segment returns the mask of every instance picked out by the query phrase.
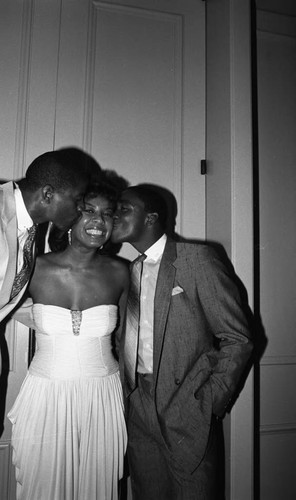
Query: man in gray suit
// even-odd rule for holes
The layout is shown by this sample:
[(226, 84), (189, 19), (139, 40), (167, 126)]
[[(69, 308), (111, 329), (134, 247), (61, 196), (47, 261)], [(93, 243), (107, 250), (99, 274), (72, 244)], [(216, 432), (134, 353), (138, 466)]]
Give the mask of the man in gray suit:
[[(131, 187), (123, 192), (115, 216), (112, 240), (116, 243), (129, 241), (144, 257), (140, 282), (140, 316), (138, 320), (137, 358), (135, 380), (131, 374), (131, 326), (135, 318), (132, 309), (127, 308), (127, 326), (120, 336), (118, 348), (123, 385), (126, 398), (126, 412), (129, 439), (128, 446), (128, 459), (134, 500), (213, 500), (217, 498), (217, 426), (232, 401), (252, 350), (247, 322), (243, 312), (238, 291), (227, 269), (212, 248), (206, 245), (172, 241), (164, 232), (165, 204), (159, 195), (152, 189), (140, 185)], [(133, 270), (138, 264), (131, 266), (131, 282), (133, 283)]]

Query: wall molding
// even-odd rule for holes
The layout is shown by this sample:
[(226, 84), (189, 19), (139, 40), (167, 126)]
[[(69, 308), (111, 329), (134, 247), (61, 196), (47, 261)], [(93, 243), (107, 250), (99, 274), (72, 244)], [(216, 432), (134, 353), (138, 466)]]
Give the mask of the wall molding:
[(16, 126), (15, 143), (14, 170), (14, 178), (19, 178), (23, 176), (25, 163), (27, 142), (28, 112), (30, 88), (31, 47), (32, 45), (32, 30), (34, 14), (35, 0), (29, 0), (23, 3), (22, 24), (21, 51), (20, 58), (19, 85)]
[(285, 365), (296, 365), (296, 355), (292, 355), (288, 356), (282, 355), (284, 356), (264, 356), (260, 361), (260, 365), (263, 366)]
[(278, 424), (268, 424), (260, 425), (260, 435), (266, 435), (285, 434), (296, 433), (296, 422), (290, 422), (292, 423)]
[[(230, 141), (231, 163), (231, 258), (237, 273), (248, 291), (250, 307), (253, 303), (253, 189), (252, 166), (253, 157), (252, 146), (251, 57), (251, 18), (250, 3), (243, 0), (230, 0), (224, 3), (224, 7), (229, 9), (229, 37), (230, 65), (229, 69), (230, 87)], [(230, 500), (252, 500), (253, 494), (254, 444), (253, 438), (254, 434), (254, 390), (253, 371), (250, 371), (242, 392), (231, 412), (230, 435), (231, 454), (230, 459)]]
[(94, 85), (95, 63), (96, 32), (95, 27), (97, 22), (96, 7), (95, 2), (90, 2), (89, 6), (88, 29), (87, 49), (86, 56), (86, 66), (85, 85), (84, 106), (83, 129), (82, 143), (84, 151), (92, 152), (92, 139), (93, 117)]
[(296, 38), (296, 17), (275, 13), (263, 10), (257, 10), (257, 31)]
[[(183, 118), (182, 114), (183, 102), (183, 80), (182, 57), (183, 48), (182, 43), (183, 35), (182, 31), (183, 21), (181, 14), (168, 13), (151, 9), (107, 3), (99, 0), (94, 0), (90, 3), (88, 25), (88, 32), (86, 64), (85, 90), (83, 128), (83, 149), (91, 153), (92, 149), (94, 94), (94, 85), (96, 73), (95, 63), (97, 38), (96, 36), (98, 19), (101, 12), (119, 13), (123, 15), (136, 16), (149, 19), (156, 19), (173, 23), (174, 35), (174, 91), (175, 95), (174, 122), (174, 154), (173, 160), (174, 194), (181, 204), (184, 199), (183, 186), (183, 174), (184, 162), (182, 154), (183, 148)], [(180, 217), (176, 224), (176, 232), (183, 234), (184, 222)], [(183, 214), (184, 210), (179, 210)]]
[(10, 498), (9, 492), (10, 488), (10, 474), (11, 466), (10, 468), (11, 458), (11, 449), (10, 442), (6, 441), (1, 441), (0, 448), (0, 466), (1, 464), (0, 471), (0, 498), (4, 500)]

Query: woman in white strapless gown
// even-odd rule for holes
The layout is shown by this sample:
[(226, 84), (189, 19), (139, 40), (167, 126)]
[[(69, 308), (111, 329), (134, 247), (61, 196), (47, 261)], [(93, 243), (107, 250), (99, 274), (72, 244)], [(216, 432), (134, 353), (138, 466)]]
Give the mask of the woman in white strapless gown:
[(123, 407), (122, 392), (117, 362), (112, 352), (112, 335), (118, 323), (119, 307), (124, 307), (128, 281), (128, 268), (121, 262), (97, 251), (110, 238), (113, 222), (113, 200), (108, 189), (96, 188), (86, 199), (86, 206), (79, 221), (73, 227), (71, 244), (62, 252), (47, 254), (37, 259), (36, 268), (29, 288), (33, 301), (32, 314), (35, 325), (37, 349), (17, 399), (9, 414), (13, 427), (12, 437), (13, 459), (16, 468), (17, 490), (17, 500), (118, 500), (118, 483), (123, 474), (123, 464), (127, 441)]

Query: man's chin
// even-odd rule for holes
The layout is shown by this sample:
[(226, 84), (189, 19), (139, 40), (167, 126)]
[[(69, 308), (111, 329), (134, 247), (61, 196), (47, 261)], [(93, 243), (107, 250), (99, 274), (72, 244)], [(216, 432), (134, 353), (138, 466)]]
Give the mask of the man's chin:
[(113, 244), (120, 244), (124, 242), (124, 238), (119, 235), (121, 234), (113, 234), (113, 232), (110, 239)]
[(80, 219), (81, 215), (79, 213), (79, 216), (72, 220), (67, 222), (63, 221), (57, 223), (56, 221), (54, 224), (57, 227), (62, 231), (67, 231)]

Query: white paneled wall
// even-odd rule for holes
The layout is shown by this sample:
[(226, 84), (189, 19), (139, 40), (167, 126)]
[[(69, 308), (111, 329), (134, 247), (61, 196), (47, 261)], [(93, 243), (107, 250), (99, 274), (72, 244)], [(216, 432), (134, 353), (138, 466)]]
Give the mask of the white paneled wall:
[(257, 17), (259, 158), (259, 164), (260, 286), (260, 306), (262, 323), (267, 340), (267, 346), (260, 363), (260, 500), (294, 500), (296, 496), (296, 477), (295, 473), (296, 453), (296, 399), (295, 392), (296, 370), (296, 290), (295, 286), (296, 266), (296, 236), (295, 225), (296, 203), (296, 92), (296, 18), (258, 10)]
[[(114, 170), (132, 184), (147, 182), (158, 184), (169, 190), (176, 199), (178, 206), (176, 230), (186, 236), (203, 239), (205, 235), (205, 177), (200, 175), (200, 162), (205, 156), (205, 3), (194, 0), (111, 0), (104, 1), (93, 0), (13, 0), (0, 2), (0, 180), (20, 179), (32, 160), (43, 152), (64, 147), (77, 147), (86, 151), (104, 168)], [(14, 402), (27, 369), (28, 332), (24, 327), (12, 327), (6, 330), (7, 345), (3, 345), (3, 353), (9, 351), (10, 367), (4, 414), (8, 412)], [(11, 464), (10, 436), (12, 427), (6, 417), (0, 443), (0, 500), (15, 500), (14, 470)]]

